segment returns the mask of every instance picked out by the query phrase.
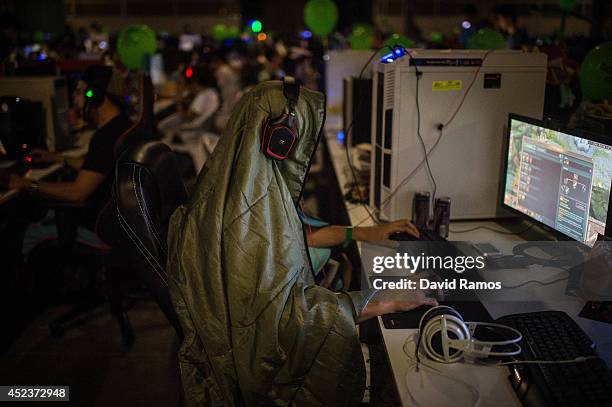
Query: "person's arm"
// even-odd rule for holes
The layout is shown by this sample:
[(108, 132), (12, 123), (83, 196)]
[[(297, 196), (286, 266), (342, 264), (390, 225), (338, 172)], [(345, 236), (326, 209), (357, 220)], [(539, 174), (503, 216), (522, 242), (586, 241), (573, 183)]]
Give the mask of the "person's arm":
[(407, 301), (378, 301), (374, 300), (369, 302), (365, 307), (359, 316), (356, 322), (358, 324), (372, 318), (392, 313), (409, 311), (424, 305), (437, 306), (438, 304), (435, 298), (423, 298)]
[(53, 163), (65, 163), (72, 168), (78, 171), (81, 167), (84, 161), (84, 158), (71, 158), (65, 157), (61, 154), (52, 152), (42, 149), (35, 149), (32, 151), (32, 155), (34, 162)]
[[(40, 182), (37, 191), (34, 191), (37, 195), (59, 201), (74, 203), (82, 203), (87, 200), (104, 179), (104, 175), (95, 171), (85, 170), (81, 170), (78, 174), (76, 180), (72, 182)], [(33, 181), (26, 178), (15, 175), (11, 175), (7, 184), (8, 189), (31, 190)]]
[[(410, 221), (404, 219), (384, 224), (366, 227), (354, 227), (352, 234), (353, 240), (358, 241), (362, 241), (366, 240), (373, 241), (380, 241), (389, 240), (389, 235), (396, 232), (406, 232), (417, 237), (420, 235), (417, 229)], [(307, 233), (307, 244), (311, 247), (328, 247), (340, 245), (346, 240), (346, 231), (347, 227), (343, 226), (332, 225), (318, 229), (314, 231)]]

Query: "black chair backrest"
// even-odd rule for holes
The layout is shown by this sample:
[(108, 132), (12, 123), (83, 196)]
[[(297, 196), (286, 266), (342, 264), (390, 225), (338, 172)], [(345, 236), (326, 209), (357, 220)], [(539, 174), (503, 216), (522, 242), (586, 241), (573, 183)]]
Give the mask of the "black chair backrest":
[[(154, 101), (155, 97), (153, 85), (149, 75), (146, 73), (140, 73), (138, 78), (139, 84), (139, 103), (138, 116), (131, 127), (126, 130), (119, 136), (114, 145), (114, 158), (118, 161), (119, 157), (127, 150), (133, 147), (155, 139), (156, 137), (154, 122)], [(115, 208), (116, 204), (111, 197), (98, 215), (94, 229), (97, 235), (107, 244), (112, 247), (120, 228), (116, 221)]]
[(116, 140), (114, 147), (114, 152), (115, 158), (120, 157), (122, 153), (131, 147), (139, 144), (143, 142), (156, 139), (154, 110), (155, 94), (151, 78), (148, 73), (141, 73), (138, 79), (139, 83), (138, 86), (139, 91), (138, 100), (139, 104), (138, 115), (133, 125)]
[(187, 192), (181, 178), (176, 158), (167, 145), (158, 141), (149, 141), (133, 147), (123, 153), (116, 165), (115, 182), (113, 196), (118, 222), (123, 232), (123, 236), (117, 236), (113, 248), (124, 254), (130, 265), (148, 286), (158, 304), (182, 340), (182, 332), (172, 304), (170, 300), (166, 273), (167, 247), (166, 243), (169, 218), (178, 206), (187, 202), (188, 198)]

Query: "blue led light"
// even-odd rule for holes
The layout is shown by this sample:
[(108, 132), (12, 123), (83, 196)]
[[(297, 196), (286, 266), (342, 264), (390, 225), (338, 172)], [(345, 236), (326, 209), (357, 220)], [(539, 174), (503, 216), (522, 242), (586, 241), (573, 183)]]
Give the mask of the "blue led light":
[(389, 53), (384, 55), (381, 57), (381, 62), (386, 63), (392, 62), (394, 60), (394, 56), (393, 53)]
[(339, 131), (337, 134), (337, 138), (338, 142), (343, 143), (345, 139), (345, 136), (343, 131)]
[(312, 32), (308, 31), (309, 30), (305, 30), (300, 33), (300, 34), (303, 39), (308, 39), (312, 37)]

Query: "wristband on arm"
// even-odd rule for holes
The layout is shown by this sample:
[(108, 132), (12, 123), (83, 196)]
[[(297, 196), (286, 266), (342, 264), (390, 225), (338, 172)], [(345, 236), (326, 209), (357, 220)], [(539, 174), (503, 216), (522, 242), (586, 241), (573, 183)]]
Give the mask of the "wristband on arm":
[(343, 244), (343, 247), (346, 248), (353, 240), (353, 228), (352, 226), (348, 226), (345, 230), (345, 240)]

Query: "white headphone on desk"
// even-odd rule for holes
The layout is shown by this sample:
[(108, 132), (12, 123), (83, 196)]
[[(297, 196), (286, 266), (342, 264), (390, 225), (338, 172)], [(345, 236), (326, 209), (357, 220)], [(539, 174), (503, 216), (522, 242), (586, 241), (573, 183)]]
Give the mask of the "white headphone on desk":
[[(502, 324), (475, 322), (465, 322), (459, 312), (448, 306), (436, 306), (426, 311), (421, 318), (419, 324), (419, 336), (416, 349), (417, 361), (420, 348), (429, 359), (443, 363), (451, 363), (459, 361), (465, 355), (480, 357), (504, 357), (515, 356), (521, 353), (521, 348), (518, 343), (522, 340), (522, 335), (518, 330)], [(504, 340), (494, 341), (487, 341), (475, 339), (474, 334), (478, 326), (494, 330)], [(507, 351), (493, 351), (493, 346), (512, 346)]]

